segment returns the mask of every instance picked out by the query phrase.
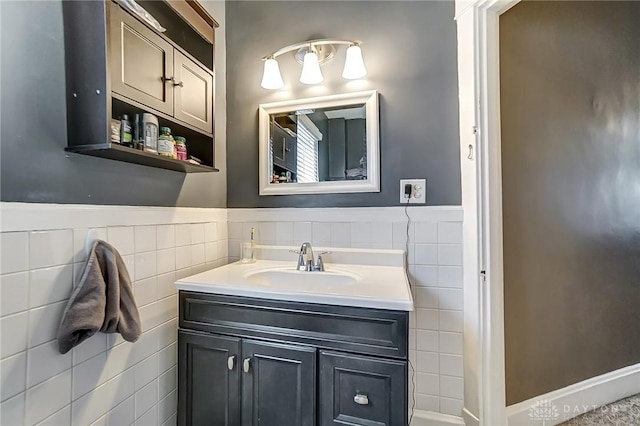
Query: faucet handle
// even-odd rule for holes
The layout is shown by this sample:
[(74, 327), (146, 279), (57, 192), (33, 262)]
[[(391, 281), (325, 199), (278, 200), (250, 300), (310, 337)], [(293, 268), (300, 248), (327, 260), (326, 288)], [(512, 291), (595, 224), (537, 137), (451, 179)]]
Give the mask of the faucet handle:
[(316, 270), (322, 272), (326, 271), (325, 270), (324, 263), (322, 256), (323, 255), (327, 254), (331, 254), (331, 251), (323, 251), (325, 252), (321, 252), (318, 256), (318, 259), (316, 265)]
[(304, 256), (302, 251), (292, 250), (288, 250), (288, 251), (297, 255), (298, 255), (298, 259), (296, 269), (302, 271), (306, 270), (306, 265)]

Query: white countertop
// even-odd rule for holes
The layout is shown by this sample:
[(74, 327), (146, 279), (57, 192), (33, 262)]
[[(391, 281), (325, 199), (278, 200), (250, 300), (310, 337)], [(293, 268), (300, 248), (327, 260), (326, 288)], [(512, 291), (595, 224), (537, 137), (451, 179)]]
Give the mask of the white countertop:
[[(313, 272), (297, 271), (295, 254), (283, 255), (289, 247), (260, 247), (259, 254), (268, 259), (280, 258), (284, 256), (293, 257), (293, 260), (258, 260), (253, 263), (244, 264), (237, 262), (178, 280), (175, 284), (177, 289), (207, 293), (334, 305), (408, 311), (413, 311), (413, 302), (409, 285), (402, 263), (398, 265), (402, 251), (389, 250), (385, 251), (357, 249), (330, 249), (334, 253), (325, 256), (325, 272)], [(261, 278), (274, 271), (284, 279)], [(362, 260), (361, 264), (338, 263), (342, 260)], [(339, 278), (335, 282), (327, 284), (324, 279)], [(377, 262), (382, 256), (390, 260), (384, 262)], [(372, 260), (376, 261), (374, 265), (369, 264)], [(336, 263), (329, 263), (333, 259)]]

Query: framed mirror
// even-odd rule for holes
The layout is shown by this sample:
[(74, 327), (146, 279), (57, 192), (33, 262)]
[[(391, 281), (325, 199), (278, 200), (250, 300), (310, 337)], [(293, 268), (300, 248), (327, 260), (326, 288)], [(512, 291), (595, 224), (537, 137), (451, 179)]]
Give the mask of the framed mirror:
[(376, 90), (263, 104), (259, 105), (259, 163), (260, 195), (318, 194), (327, 193), (380, 192), (380, 163), (378, 95)]

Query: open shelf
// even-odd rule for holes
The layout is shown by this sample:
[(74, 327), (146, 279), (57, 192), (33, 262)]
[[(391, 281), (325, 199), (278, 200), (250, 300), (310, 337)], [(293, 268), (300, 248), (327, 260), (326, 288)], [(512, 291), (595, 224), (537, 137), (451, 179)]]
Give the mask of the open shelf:
[[(171, 117), (149, 108), (135, 101), (122, 96), (116, 93), (112, 93), (112, 117), (115, 118), (119, 117), (123, 114), (127, 114), (132, 122), (136, 114), (141, 114), (147, 112), (155, 115), (158, 119), (159, 127), (169, 127), (173, 136), (181, 136), (186, 138), (187, 153), (201, 160), (205, 166), (208, 166), (208, 171), (215, 171), (214, 167), (215, 163), (214, 141), (214, 137), (212, 133), (203, 132), (195, 127)], [(128, 147), (120, 146), (123, 149)]]
[(175, 118), (161, 112), (148, 107), (141, 103), (112, 91), (113, 109), (113, 115), (118, 116), (124, 113), (129, 114), (131, 120), (136, 112), (139, 113), (147, 112), (156, 116), (160, 122), (160, 126), (166, 126), (174, 129), (178, 129), (178, 134), (188, 138), (199, 137), (213, 138), (213, 133), (204, 132), (196, 127), (184, 122), (180, 121)]
[(103, 145), (91, 145), (73, 146), (65, 148), (66, 151), (71, 152), (116, 160), (135, 164), (187, 173), (216, 172), (220, 170), (210, 166), (193, 164), (186, 161), (178, 160), (161, 156), (160, 155), (134, 149), (117, 144), (107, 143)]

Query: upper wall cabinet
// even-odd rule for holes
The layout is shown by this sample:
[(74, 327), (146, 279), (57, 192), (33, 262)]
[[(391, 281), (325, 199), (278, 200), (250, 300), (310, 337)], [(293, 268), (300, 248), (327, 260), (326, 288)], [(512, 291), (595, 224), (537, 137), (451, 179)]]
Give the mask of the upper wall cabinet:
[(213, 112), (212, 102), (213, 98), (213, 75), (166, 41), (158, 34), (113, 3), (110, 27), (112, 88), (114, 92), (147, 105), (152, 108), (207, 132), (212, 132)]
[(173, 86), (175, 90), (174, 95), (174, 114), (176, 118), (206, 131), (212, 132), (213, 118), (213, 108), (212, 104), (213, 96), (213, 79), (212, 75), (187, 57), (179, 52), (175, 51), (173, 64), (174, 68), (173, 76), (174, 80)]
[(111, 56), (111, 80), (113, 92), (138, 101), (158, 111), (173, 115), (173, 81), (169, 80), (173, 74), (174, 47), (159, 35), (115, 4), (111, 4), (110, 34)]
[[(160, 1), (137, 1), (167, 30), (161, 33), (149, 26), (135, 15), (113, 1), (75, 0), (63, 2), (67, 80), (67, 103), (68, 151), (183, 172), (199, 172), (216, 171), (215, 162), (213, 93), (214, 75), (214, 28), (218, 25), (197, 2), (182, 0)], [(117, 120), (126, 114), (133, 125), (135, 117), (144, 113), (156, 115), (160, 127), (170, 127), (174, 136), (183, 136), (186, 140), (187, 154), (201, 160), (201, 164), (159, 156), (153, 152), (135, 149), (112, 142), (110, 135), (112, 119)]]

